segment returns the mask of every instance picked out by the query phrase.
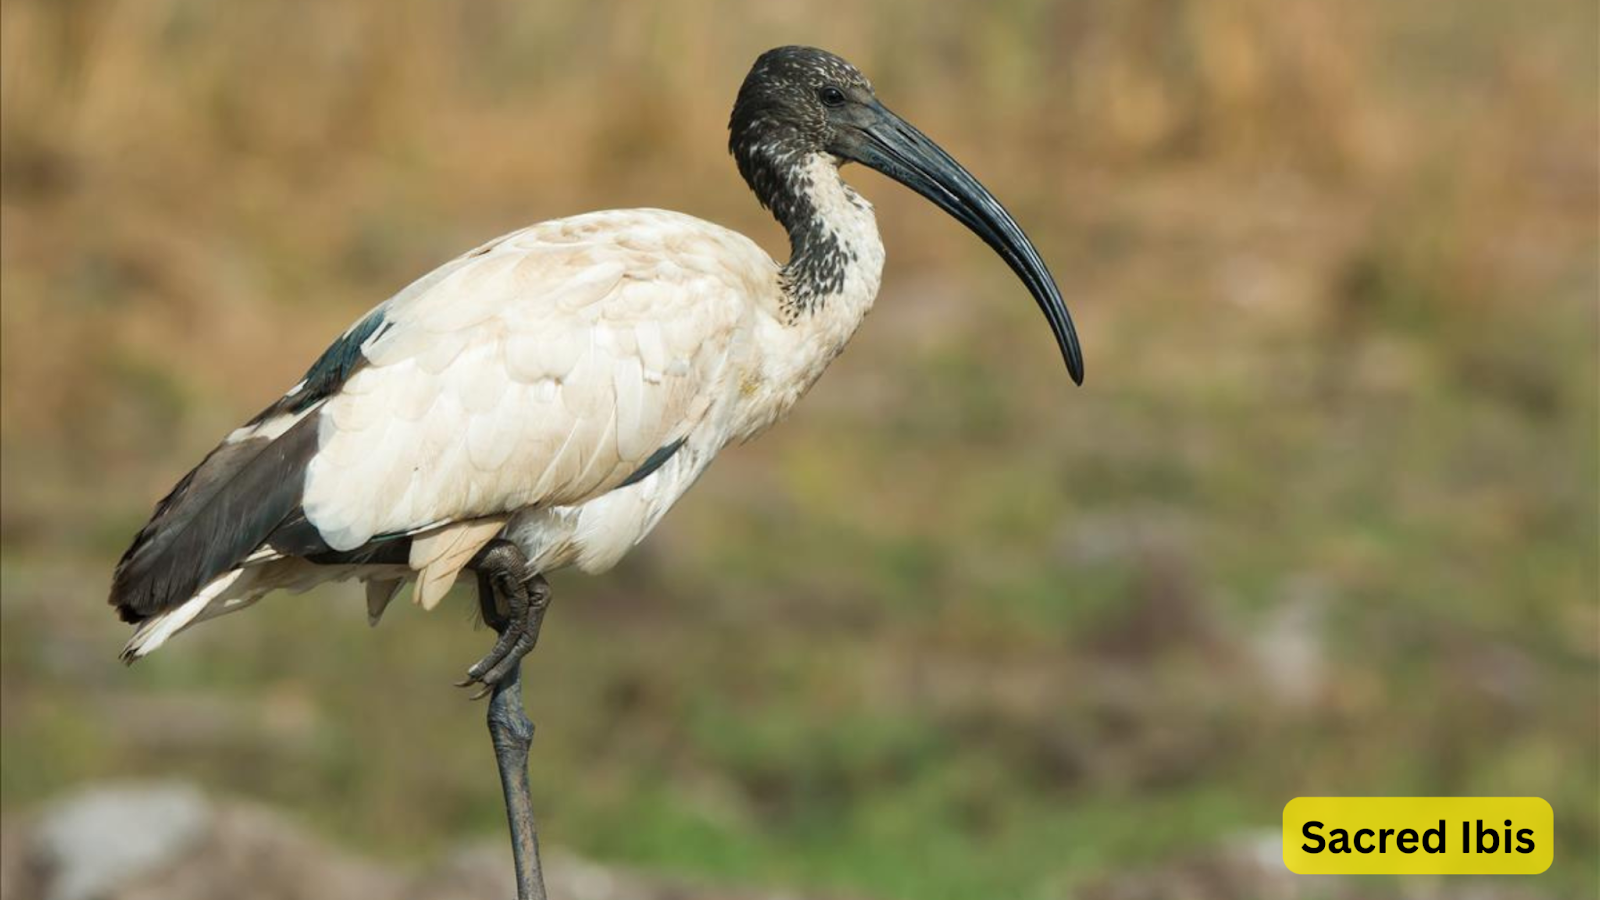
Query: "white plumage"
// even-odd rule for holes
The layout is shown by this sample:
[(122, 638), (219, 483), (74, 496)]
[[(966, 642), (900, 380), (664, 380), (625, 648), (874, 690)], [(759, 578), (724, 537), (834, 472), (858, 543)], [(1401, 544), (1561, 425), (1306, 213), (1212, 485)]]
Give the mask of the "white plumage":
[[(369, 607), (374, 623), (403, 580), (419, 581), (416, 601), (434, 607), (476, 551), (503, 530), (539, 572), (575, 565), (590, 573), (609, 569), (654, 527), (727, 442), (749, 438), (783, 417), (853, 334), (876, 295), (884, 255), (869, 205), (839, 179), (836, 161), (818, 157), (816, 194), (833, 218), (837, 238), (855, 255), (843, 288), (800, 326), (784, 320), (779, 264), (745, 236), (690, 216), (652, 209), (601, 212), (542, 223), (487, 243), (423, 276), (377, 309), (383, 323), (359, 347), (365, 362), (336, 393), (315, 407), (238, 430), (229, 440), (280, 435), (303, 416), (319, 413), (316, 452), (305, 471), (304, 515), (334, 550), (352, 550), (381, 535), (412, 535), (409, 568), (320, 566), (264, 550), (240, 567), (261, 570), (242, 580), (238, 569), (217, 577), (193, 601), (144, 623), (125, 652), (142, 656), (191, 623), (245, 606), (274, 589), (302, 590), (325, 580), (369, 579)], [(682, 441), (681, 448), (654, 473), (622, 487), (654, 452)]]

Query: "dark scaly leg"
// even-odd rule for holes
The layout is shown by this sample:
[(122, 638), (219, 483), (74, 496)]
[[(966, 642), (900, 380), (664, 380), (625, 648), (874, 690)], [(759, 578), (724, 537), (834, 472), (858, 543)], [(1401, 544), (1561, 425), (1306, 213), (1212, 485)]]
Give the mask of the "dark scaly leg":
[(518, 900), (547, 900), (539, 852), (536, 825), (531, 806), (527, 764), (534, 728), (524, 711), (520, 687), (520, 664), (493, 688), (488, 711), (488, 721), (500, 774), (514, 857)]
[[(520, 683), (521, 659), (535, 646), (551, 589), (540, 574), (530, 572), (522, 552), (510, 542), (498, 540), (491, 542), (473, 562), (477, 572), (480, 605), (485, 621), (500, 634), (490, 654), (472, 667), (464, 684), (480, 683), (491, 694), (487, 718), (500, 776), (515, 860), (518, 900), (546, 900), (528, 780), (527, 762), (535, 727), (524, 711)], [(505, 599), (507, 612), (501, 614), (496, 593)]]

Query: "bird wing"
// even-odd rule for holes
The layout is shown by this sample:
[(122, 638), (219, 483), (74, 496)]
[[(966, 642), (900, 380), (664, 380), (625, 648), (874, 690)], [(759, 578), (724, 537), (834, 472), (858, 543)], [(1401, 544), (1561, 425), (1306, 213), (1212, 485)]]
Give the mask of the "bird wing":
[(776, 268), (749, 240), (698, 220), (659, 211), (627, 211), (545, 223), (485, 245), (427, 275), (367, 317), (358, 363), (318, 410), (317, 447), (307, 464), (302, 504), (306, 518), (333, 550), (353, 550), (378, 536), (415, 533), (445, 524), (497, 516), (530, 506), (576, 505), (624, 484), (656, 451), (682, 439), (711, 409), (729, 365), (736, 359), (751, 298)]
[(241, 564), (359, 549), (365, 559), (389, 558), (398, 546), (369, 540), (410, 534), (428, 600), (446, 590), (461, 564), (497, 531), (493, 520), (527, 506), (577, 504), (638, 478), (663, 461), (736, 381), (749, 318), (775, 286), (776, 264), (745, 237), (696, 219), (654, 209), (591, 214), (542, 224), (487, 243), (424, 276), (364, 316), (318, 357), (297, 386), (230, 435), (163, 498), (115, 568), (110, 599), (125, 622), (140, 623), (183, 607), (214, 580)]

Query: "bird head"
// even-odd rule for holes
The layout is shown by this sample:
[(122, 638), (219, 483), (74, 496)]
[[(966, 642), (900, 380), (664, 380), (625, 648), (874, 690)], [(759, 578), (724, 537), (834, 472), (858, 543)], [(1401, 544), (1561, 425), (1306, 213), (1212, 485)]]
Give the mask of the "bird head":
[(1023, 282), (1046, 317), (1073, 381), (1082, 384), (1084, 363), (1076, 331), (1056, 283), (1032, 242), (991, 192), (937, 144), (879, 101), (869, 80), (855, 67), (836, 55), (811, 47), (787, 46), (767, 51), (757, 59), (740, 89), (730, 121), (730, 149), (743, 176), (765, 205), (781, 194), (780, 185), (818, 154), (827, 154), (840, 163), (861, 163), (914, 190), (971, 230), (990, 246)]

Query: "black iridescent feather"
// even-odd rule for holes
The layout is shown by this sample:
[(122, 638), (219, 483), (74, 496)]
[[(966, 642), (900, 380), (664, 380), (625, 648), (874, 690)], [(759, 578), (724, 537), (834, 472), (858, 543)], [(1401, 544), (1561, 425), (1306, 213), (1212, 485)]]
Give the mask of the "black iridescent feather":
[[(256, 437), (220, 444), (163, 498), (121, 559), (113, 577), (110, 601), (125, 622), (137, 623), (181, 605), (214, 578), (235, 567), (295, 517), (301, 508), (306, 470), (317, 446), (318, 414), (313, 411), (276, 438)], [(368, 315), (338, 339), (308, 369), (301, 385), (251, 419), (249, 425), (258, 426), (279, 417), (301, 414), (335, 394), (366, 361), (361, 348), (387, 325), (381, 308)]]

